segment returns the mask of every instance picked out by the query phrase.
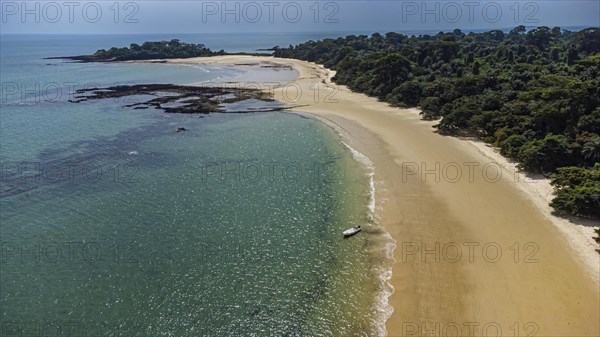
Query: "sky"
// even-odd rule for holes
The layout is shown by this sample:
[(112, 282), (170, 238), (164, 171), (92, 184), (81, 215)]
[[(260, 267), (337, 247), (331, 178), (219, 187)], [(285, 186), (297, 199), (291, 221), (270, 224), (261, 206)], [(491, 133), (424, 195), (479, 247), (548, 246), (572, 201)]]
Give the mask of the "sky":
[(384, 32), (446, 31), (458, 28), (466, 31), (485, 29), (503, 29), (521, 26), (600, 27), (600, 0), (492, 1), (409, 1), (397, 0), (379, 1), (357, 0), (329, 1), (304, 0), (296, 1), (182, 1), (154, 0), (132, 1), (99, 0), (91, 1), (18, 1), (0, 0), (0, 34), (148, 34), (171, 33), (310, 32)]

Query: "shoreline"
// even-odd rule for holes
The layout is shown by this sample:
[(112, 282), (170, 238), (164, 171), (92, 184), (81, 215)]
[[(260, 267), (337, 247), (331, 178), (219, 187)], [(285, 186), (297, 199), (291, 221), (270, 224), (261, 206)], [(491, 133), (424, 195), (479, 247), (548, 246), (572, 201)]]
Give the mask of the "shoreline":
[[(515, 186), (528, 196), (531, 201), (540, 212), (562, 233), (574, 252), (576, 252), (581, 262), (587, 266), (589, 275), (596, 283), (600, 283), (600, 272), (591, 272), (596, 268), (600, 268), (600, 247), (593, 239), (596, 235), (594, 229), (600, 227), (600, 220), (584, 218), (580, 218), (573, 216), (557, 216), (549, 204), (554, 196), (554, 188), (550, 183), (550, 179), (540, 174), (527, 174), (519, 172), (518, 174), (518, 181), (514, 182)], [(474, 147), (484, 156), (497, 163), (505, 170), (511, 173), (518, 172), (517, 164), (517, 163), (502, 156), (496, 148), (482, 141), (469, 139), (465, 141)]]
[[(526, 329), (535, 326), (537, 335), (552, 336), (568, 335), (595, 336), (600, 328), (597, 317), (600, 313), (598, 282), (600, 270), (593, 270), (600, 260), (592, 239), (568, 221), (550, 214), (546, 199), (527, 182), (510, 180), (513, 176), (504, 173), (498, 180), (480, 179), (488, 172), (481, 168), (492, 161), (499, 166), (501, 172), (512, 172), (506, 160), (484, 144), (440, 135), (433, 132), (432, 126), (435, 122), (421, 121), (417, 109), (394, 108), (373, 98), (330, 83), (334, 72), (315, 64), (297, 60), (247, 56), (223, 56), (166, 61), (176, 63), (219, 63), (226, 64), (267, 62), (291, 66), (300, 73), (295, 83), (303, 89), (296, 111), (325, 119), (341, 128), (350, 141), (351, 146), (374, 162), (376, 183), (382, 182), (375, 195), (381, 209), (381, 224), (398, 244), (394, 252), (395, 261), (390, 281), (395, 290), (387, 300), (394, 310), (386, 324), (389, 337), (435, 329), (435, 323), (443, 328), (455, 323), (460, 327), (495, 324), (506, 334), (533, 332)], [(458, 243), (462, 253), (472, 253), (464, 248), (465, 243), (476, 243), (478, 247), (494, 244), (504, 253), (497, 262), (487, 256), (476, 255), (450, 262), (441, 247), (446, 247), (451, 243)], [(441, 179), (430, 171), (438, 165), (449, 168), (477, 162), (472, 171), (478, 179), (459, 179)], [(276, 100), (290, 103), (286, 92), (279, 85), (273, 91)], [(336, 88), (335, 101), (324, 101), (332, 92), (325, 89), (328, 84)], [(520, 331), (510, 331), (517, 321)], [(315, 91), (310, 88), (316, 84), (324, 84)]]
[[(464, 137), (455, 137), (470, 145), (482, 156), (497, 164), (508, 176), (512, 177), (512, 184), (522, 191), (541, 213), (560, 231), (582, 263), (587, 266), (586, 270), (588, 274), (596, 283), (600, 285), (600, 246), (593, 239), (596, 235), (594, 228), (600, 228), (600, 220), (589, 219), (566, 215), (562, 216), (556, 215), (549, 204), (554, 196), (554, 188), (550, 183), (550, 179), (540, 174), (523, 173), (517, 166), (518, 163), (502, 156), (497, 148), (480, 140)], [(418, 115), (421, 110), (414, 108), (406, 110)], [(433, 126), (436, 122), (423, 121)]]
[(350, 152), (354, 160), (360, 163), (364, 168), (369, 181), (369, 200), (368, 204), (369, 214), (368, 223), (384, 233), (378, 233), (371, 249), (385, 255), (376, 257), (376, 259), (381, 259), (381, 268), (376, 268), (378, 286), (380, 289), (377, 293), (378, 297), (375, 302), (379, 304), (375, 309), (380, 315), (377, 329), (382, 332), (379, 336), (387, 336), (386, 323), (393, 313), (394, 309), (389, 302), (389, 298), (394, 292), (394, 287), (391, 282), (392, 270), (394, 259), (394, 251), (397, 247), (397, 241), (387, 232), (385, 227), (381, 221), (382, 202), (377, 202), (381, 196), (380, 193), (383, 182), (376, 180), (375, 168), (374, 164), (369, 157), (363, 154), (364, 148), (361, 144), (356, 142), (356, 137), (351, 136), (351, 128), (359, 131), (363, 137), (374, 137), (367, 130), (355, 124), (348, 121), (339, 120), (335, 121), (323, 115), (319, 115), (305, 112), (293, 111), (288, 111), (288, 113), (296, 114), (317, 120), (333, 130), (344, 148)]

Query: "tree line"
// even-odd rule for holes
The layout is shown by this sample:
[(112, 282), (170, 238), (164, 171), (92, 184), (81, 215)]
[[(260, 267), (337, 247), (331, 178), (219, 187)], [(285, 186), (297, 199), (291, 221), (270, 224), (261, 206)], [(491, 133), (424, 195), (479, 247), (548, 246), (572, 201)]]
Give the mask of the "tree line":
[(466, 34), (457, 29), (452, 32), (441, 32), (435, 35), (409, 36), (397, 33), (351, 36), (307, 42), (286, 48), (274, 47), (274, 56), (316, 62), (336, 71), (334, 82), (400, 107), (420, 107), (423, 119), (440, 120), (436, 127), (440, 133), (458, 136), (474, 136), (498, 147), (502, 155), (518, 161), (522, 170), (548, 175), (557, 190), (552, 206), (556, 211), (600, 219), (600, 28), (589, 28), (574, 33), (560, 28), (538, 27), (528, 31), (523, 25), (506, 32), (499, 30)]
[(147, 41), (140, 45), (135, 43), (130, 44), (130, 46), (121, 48), (113, 47), (107, 50), (103, 49), (97, 50), (93, 55), (87, 55), (67, 57), (59, 57), (62, 58), (85, 62), (110, 62), (119, 61), (144, 60), (174, 58), (182, 58), (203, 57), (221, 55), (226, 53), (222, 50), (214, 52), (202, 44), (195, 44), (183, 42), (177, 39), (173, 39), (169, 41)]

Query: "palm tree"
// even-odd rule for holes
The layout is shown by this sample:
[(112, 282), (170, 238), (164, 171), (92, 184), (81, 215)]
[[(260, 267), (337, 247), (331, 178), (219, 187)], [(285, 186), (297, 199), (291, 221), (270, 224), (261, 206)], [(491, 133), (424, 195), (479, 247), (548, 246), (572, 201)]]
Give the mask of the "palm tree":
[(583, 153), (585, 159), (588, 160), (596, 161), (600, 160), (600, 137), (597, 136), (592, 139), (584, 144), (582, 150), (582, 155)]

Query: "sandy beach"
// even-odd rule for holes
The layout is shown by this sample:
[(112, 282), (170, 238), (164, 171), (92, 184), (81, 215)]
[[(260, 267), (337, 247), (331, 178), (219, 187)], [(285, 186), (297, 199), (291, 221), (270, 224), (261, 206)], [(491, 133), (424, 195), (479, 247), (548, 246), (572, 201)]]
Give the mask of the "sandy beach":
[(417, 109), (399, 109), (331, 83), (332, 71), (308, 62), (268, 57), (225, 56), (167, 61), (185, 63), (262, 64), (276, 64), (293, 67), (300, 73), (294, 84), (271, 84), (263, 87), (281, 101), (297, 107), (293, 110), (312, 115), (334, 126), (348, 144), (367, 156), (374, 163), (377, 188), (378, 221), (397, 242), (390, 281), (395, 290), (388, 300), (394, 310), (386, 325), (388, 336), (483, 336), (598, 336), (600, 332), (600, 260), (599, 247), (592, 239), (592, 230), (600, 222), (562, 219), (552, 215), (548, 203), (552, 196), (547, 180), (523, 175), (509, 162), (483, 143), (442, 136), (434, 132), (433, 122), (421, 121)]

